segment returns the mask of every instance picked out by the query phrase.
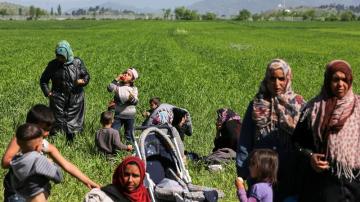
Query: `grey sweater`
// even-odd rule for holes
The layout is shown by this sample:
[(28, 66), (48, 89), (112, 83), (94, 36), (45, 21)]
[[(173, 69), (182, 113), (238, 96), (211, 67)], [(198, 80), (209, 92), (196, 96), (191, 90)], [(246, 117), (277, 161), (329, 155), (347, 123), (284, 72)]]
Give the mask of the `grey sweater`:
[(123, 144), (120, 140), (119, 132), (116, 130), (112, 128), (103, 128), (97, 131), (95, 139), (95, 143), (99, 151), (103, 152), (107, 154), (114, 154), (118, 151), (116, 150), (125, 150), (127, 149), (127, 145)]
[(57, 183), (61, 182), (63, 178), (61, 170), (55, 163), (51, 163), (46, 157), (38, 152), (37, 151), (27, 152), (27, 153), (16, 156), (10, 163), (11, 168), (13, 172), (12, 172), (10, 177), (11, 183), (16, 192), (26, 199), (28, 199), (40, 193), (44, 192), (49, 193), (51, 187), (49, 182), (51, 180)]

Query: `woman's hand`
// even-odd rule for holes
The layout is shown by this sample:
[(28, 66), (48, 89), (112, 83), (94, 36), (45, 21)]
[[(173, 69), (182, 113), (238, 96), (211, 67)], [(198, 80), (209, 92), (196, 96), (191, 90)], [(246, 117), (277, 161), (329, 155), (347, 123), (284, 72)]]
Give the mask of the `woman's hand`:
[(315, 153), (311, 155), (310, 159), (311, 167), (317, 172), (322, 172), (328, 169), (329, 169), (329, 165), (328, 161), (324, 160), (325, 156), (326, 155), (322, 154)]
[(76, 82), (77, 85), (81, 85), (85, 84), (85, 80), (83, 79), (80, 79), (76, 80)]
[(52, 97), (53, 95), (54, 94), (50, 91), (48, 94), (48, 97)]

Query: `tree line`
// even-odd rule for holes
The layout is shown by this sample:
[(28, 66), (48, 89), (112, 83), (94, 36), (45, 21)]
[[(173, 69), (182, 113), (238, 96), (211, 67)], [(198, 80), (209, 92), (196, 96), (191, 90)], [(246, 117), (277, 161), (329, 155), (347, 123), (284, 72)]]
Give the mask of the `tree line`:
[[(270, 11), (259, 13), (251, 13), (249, 10), (245, 9), (240, 10), (237, 15), (231, 16), (231, 20), (246, 21), (257, 21), (280, 20), (310, 20), (333, 21), (351, 21), (360, 20), (360, 4), (357, 6), (346, 6), (339, 4), (330, 4), (328, 5), (324, 5), (312, 8), (306, 7), (300, 7), (288, 9), (277, 9)], [(31, 5), (28, 10), (22, 8), (18, 8), (18, 15), (28, 16), (28, 19), (37, 19), (43, 16), (57, 16), (66, 15), (79, 16), (88, 15), (94, 17), (97, 15), (103, 15), (110, 14), (115, 16), (124, 14), (129, 15), (136, 15), (136, 12), (129, 10), (116, 10), (109, 8), (99, 7), (101, 6), (90, 7), (87, 9), (79, 9), (64, 13), (62, 11), (60, 3), (55, 10), (51, 8), (50, 13), (47, 11)], [(207, 12), (203, 14), (198, 13), (198, 11), (187, 8), (183, 6), (182, 7), (178, 7), (173, 10), (169, 8), (167, 9), (162, 9), (162, 18), (158, 17), (154, 19), (173, 20), (215, 20), (220, 18), (224, 19), (224, 15), (219, 17), (215, 12)], [(5, 8), (0, 8), (0, 16), (9, 15), (14, 15)]]

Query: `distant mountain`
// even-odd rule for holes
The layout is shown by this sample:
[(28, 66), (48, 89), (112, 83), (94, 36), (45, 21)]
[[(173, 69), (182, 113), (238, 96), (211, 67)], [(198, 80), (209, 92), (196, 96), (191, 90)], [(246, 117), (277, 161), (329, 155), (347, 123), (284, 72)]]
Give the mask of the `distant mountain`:
[(234, 15), (238, 14), (239, 10), (243, 9), (247, 9), (254, 13), (256, 12), (260, 12), (269, 10), (281, 7), (285, 3), (286, 8), (290, 7), (303, 6), (315, 6), (326, 5), (334, 3), (336, 4), (353, 5), (360, 5), (360, 0), (315, 0), (317, 1), (311, 0), (203, 0), (195, 3), (188, 7), (193, 10), (197, 10), (200, 13), (213, 12), (219, 15)]
[(162, 11), (160, 9), (146, 8), (148, 7), (143, 8), (139, 8), (134, 6), (129, 5), (120, 3), (115, 1), (110, 1), (99, 5), (100, 9), (102, 7), (107, 8), (111, 8), (113, 10), (121, 10), (121, 11), (125, 10), (129, 10), (134, 11), (138, 13), (158, 13)]
[(29, 9), (29, 7), (24, 6), (12, 3), (4, 2), (0, 2), (0, 9), (4, 9), (6, 10), (6, 14), (12, 15), (16, 15), (19, 14), (19, 9), (21, 9), (21, 12), (25, 14), (25, 12), (27, 13)]

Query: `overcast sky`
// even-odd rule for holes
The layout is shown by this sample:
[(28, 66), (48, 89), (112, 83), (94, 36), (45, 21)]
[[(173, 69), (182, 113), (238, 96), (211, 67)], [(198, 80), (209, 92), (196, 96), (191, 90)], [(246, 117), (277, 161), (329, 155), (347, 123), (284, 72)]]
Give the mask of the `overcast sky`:
[(172, 8), (183, 5), (185, 6), (190, 5), (201, 0), (0, 0), (0, 2), (6, 2), (15, 3), (27, 6), (32, 5), (43, 8), (48, 9), (52, 7), (56, 8), (59, 3), (64, 10), (75, 8), (83, 7), (87, 8), (91, 6), (95, 6), (107, 2), (118, 2), (125, 5), (136, 6), (134, 7), (142, 8), (146, 7), (153, 8)]

